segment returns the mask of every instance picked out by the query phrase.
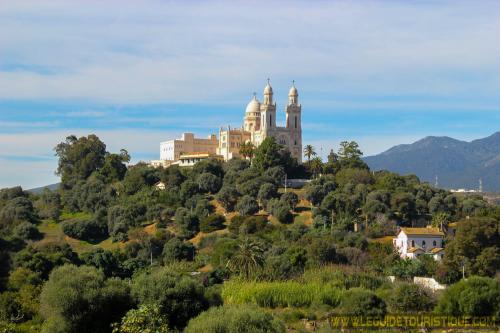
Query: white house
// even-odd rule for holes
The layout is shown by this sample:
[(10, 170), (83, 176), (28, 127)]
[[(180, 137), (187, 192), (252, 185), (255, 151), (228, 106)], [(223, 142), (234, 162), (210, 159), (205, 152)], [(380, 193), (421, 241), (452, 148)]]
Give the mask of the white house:
[(397, 236), (393, 240), (393, 245), (402, 258), (407, 258), (414, 259), (421, 255), (426, 254), (431, 255), (436, 260), (441, 260), (444, 255), (444, 233), (438, 228), (434, 228), (429, 226), (425, 228), (401, 228)]

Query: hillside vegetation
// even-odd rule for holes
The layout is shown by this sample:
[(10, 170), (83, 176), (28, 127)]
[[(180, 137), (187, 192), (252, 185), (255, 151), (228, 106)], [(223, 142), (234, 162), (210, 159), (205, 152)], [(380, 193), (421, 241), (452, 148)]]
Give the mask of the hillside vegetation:
[[(153, 168), (145, 164), (127, 165), (130, 159), (126, 150), (111, 154), (97, 136), (70, 137), (55, 148), (61, 184), (57, 192), (46, 189), (41, 193), (28, 193), (19, 187), (0, 189), (0, 332), (82, 333), (87, 332), (135, 333), (140, 332), (308, 332), (319, 326), (325, 332), (336, 332), (327, 324), (330, 316), (343, 314), (381, 316), (390, 313), (429, 313), (491, 316), (500, 314), (500, 284), (496, 276), (500, 266), (500, 209), (490, 205), (478, 196), (461, 197), (419, 181), (416, 176), (404, 176), (384, 171), (372, 172), (361, 158), (356, 142), (343, 142), (337, 154), (331, 153), (326, 162), (320, 161), (311, 145), (305, 148), (306, 163), (299, 165), (274, 139), (266, 139), (251, 155), (253, 161), (236, 159), (227, 162), (205, 160), (190, 168)], [(399, 226), (447, 225), (454, 222), (458, 225), (455, 237), (446, 239), (446, 255), (440, 263), (425, 255), (416, 260), (403, 260), (393, 251), (391, 239)], [(442, 293), (434, 294), (411, 283), (413, 276), (433, 277), (452, 286)], [(310, 178), (311, 182), (303, 190), (285, 189), (281, 186), (286, 174), (288, 178)], [(387, 275), (396, 275), (396, 283), (388, 282)], [(166, 186), (163, 191), (156, 186), (160, 181)], [(468, 279), (462, 280), (463, 269)]]

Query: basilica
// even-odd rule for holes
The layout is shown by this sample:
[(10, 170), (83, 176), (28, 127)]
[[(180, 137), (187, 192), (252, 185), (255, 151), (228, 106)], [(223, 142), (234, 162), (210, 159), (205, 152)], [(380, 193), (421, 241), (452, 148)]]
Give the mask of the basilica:
[(189, 166), (205, 158), (217, 158), (227, 160), (240, 156), (240, 148), (243, 143), (252, 143), (256, 148), (268, 137), (273, 137), (280, 144), (287, 148), (293, 157), (297, 159), (300, 164), (302, 160), (301, 106), (298, 100), (298, 92), (294, 83), (290, 89), (288, 95), (288, 101), (284, 109), (286, 117), (286, 122), (284, 126), (277, 126), (276, 121), (277, 105), (273, 97), (273, 90), (268, 79), (267, 84), (264, 89), (261, 102), (257, 97), (255, 93), (246, 108), (242, 126), (233, 128), (229, 126), (225, 128), (220, 127), (218, 137), (213, 134), (206, 138), (196, 138), (193, 133), (184, 133), (182, 138), (165, 141), (160, 143), (160, 160), (150, 161), (153, 166), (168, 166), (172, 164), (178, 164), (182, 166)]
[(262, 103), (255, 94), (246, 107), (244, 119), (242, 127), (233, 129), (229, 127), (225, 129), (221, 128), (219, 132), (219, 140), (217, 154), (224, 156), (225, 161), (239, 155), (239, 147), (242, 142), (251, 142), (256, 148), (268, 137), (274, 137), (278, 143), (286, 147), (297, 160), (301, 163), (302, 153), (301, 107), (298, 101), (298, 92), (294, 84), (290, 89), (288, 96), (288, 102), (285, 108), (286, 120), (285, 127), (277, 126), (276, 121), (276, 115), (277, 105), (273, 98), (273, 90), (268, 79), (268, 84), (264, 87)]

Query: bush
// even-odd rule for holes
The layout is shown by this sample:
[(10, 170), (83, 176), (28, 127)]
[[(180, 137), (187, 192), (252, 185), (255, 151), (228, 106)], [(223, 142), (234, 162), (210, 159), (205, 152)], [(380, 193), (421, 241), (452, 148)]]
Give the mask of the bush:
[(221, 187), (222, 183), (220, 179), (220, 178), (213, 174), (206, 172), (207, 173), (203, 173), (198, 176), (197, 181), (199, 187), (202, 192), (207, 193), (217, 193)]
[(283, 323), (274, 318), (271, 314), (264, 312), (255, 306), (231, 305), (211, 308), (190, 321), (184, 333), (219, 333), (223, 332), (232, 333), (285, 333), (285, 327)]
[(106, 224), (93, 219), (91, 220), (69, 220), (62, 223), (61, 226), (64, 233), (70, 237), (75, 238), (80, 240), (84, 240), (92, 242), (97, 242), (102, 240), (108, 237), (107, 228)]
[(218, 214), (212, 214), (203, 219), (200, 224), (200, 230), (207, 233), (226, 228), (225, 227), (224, 223), (226, 218), (222, 215)]
[(386, 313), (386, 305), (384, 301), (372, 292), (364, 289), (358, 288), (354, 288), (344, 292), (339, 308), (342, 313), (346, 315), (359, 316), (384, 316)]
[(288, 191), (290, 192), (283, 193), (281, 196), (280, 201), (281, 201), (287, 204), (294, 211), (299, 201), (299, 199), (296, 193), (292, 192)]
[(134, 278), (132, 290), (132, 294), (141, 305), (152, 304), (156, 304), (160, 307), (162, 315), (166, 317), (169, 327), (180, 329), (184, 327), (189, 320), (208, 308), (208, 300), (205, 298), (204, 289), (200, 282), (196, 281), (189, 277), (181, 275), (167, 268), (154, 270), (150, 273), (144, 273)]
[(21, 222), (20, 224), (15, 227), (14, 232), (17, 236), (25, 240), (31, 240), (40, 238), (41, 235), (39, 231), (36, 226), (29, 222)]
[(238, 192), (234, 186), (224, 186), (219, 192), (216, 196), (216, 198), (220, 203), (228, 212), (233, 211), (236, 204), (239, 196)]
[(142, 305), (137, 309), (133, 309), (127, 312), (119, 324), (114, 325), (113, 333), (137, 333), (141, 332), (156, 333), (169, 333), (174, 332), (168, 329), (168, 324), (163, 316), (162, 316), (160, 308), (156, 305)]
[(446, 289), (439, 300), (436, 308), (436, 312), (443, 315), (464, 316), (500, 316), (500, 282), (490, 278), (482, 277), (471, 277), (466, 280), (462, 280)]
[(111, 323), (119, 320), (128, 309), (132, 306), (130, 298), (128, 285), (120, 280), (114, 278), (106, 280), (103, 273), (92, 267), (85, 266), (77, 267), (73, 265), (68, 265), (55, 269), (50, 275), (49, 279), (45, 284), (40, 299), (41, 308), (40, 312), (46, 320), (42, 332), (108, 332)]
[(190, 261), (194, 260), (196, 250), (194, 246), (190, 243), (184, 242), (178, 238), (173, 238), (165, 243), (162, 254), (164, 263), (170, 263), (174, 261), (186, 260)]
[(427, 312), (431, 310), (433, 306), (433, 300), (429, 292), (418, 285), (411, 283), (402, 283), (396, 286), (388, 300), (388, 304), (389, 308), (392, 313), (416, 313)]
[(239, 201), (236, 207), (237, 211), (243, 216), (253, 215), (259, 211), (259, 207), (255, 199), (250, 196), (246, 195), (239, 200)]
[(197, 234), (199, 230), (199, 221), (198, 216), (187, 209), (182, 207), (177, 209), (175, 216), (175, 222), (178, 228), (179, 232), (179, 236), (182, 238), (190, 238)]

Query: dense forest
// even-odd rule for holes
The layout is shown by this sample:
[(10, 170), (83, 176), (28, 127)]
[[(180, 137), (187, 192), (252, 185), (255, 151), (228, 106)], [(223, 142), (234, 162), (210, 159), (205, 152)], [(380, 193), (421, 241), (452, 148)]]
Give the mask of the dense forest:
[[(96, 135), (78, 138), (72, 135), (55, 147), (61, 184), (58, 190), (32, 194), (19, 187), (0, 189), (0, 333), (37, 332), (52, 333), (107, 332), (119, 333), (158, 332), (309, 332), (311, 322), (322, 332), (337, 332), (326, 323), (331, 314), (368, 315), (431, 313), (450, 315), (500, 316), (500, 208), (490, 205), (479, 196), (453, 194), (422, 182), (415, 176), (403, 176), (385, 171), (372, 172), (361, 158), (362, 154), (356, 142), (342, 142), (337, 153), (331, 151), (327, 161), (322, 161), (311, 146), (305, 146), (306, 163), (298, 164), (284, 148), (268, 137), (258, 148), (245, 147), (244, 159), (201, 161), (191, 168), (154, 168), (144, 163), (129, 165), (130, 157), (126, 149), (112, 154)], [(457, 225), (456, 235), (446, 238), (445, 257), (439, 263), (431, 257), (403, 261), (393, 249), (392, 238), (401, 226), (436, 226), (446, 228), (451, 222)], [(414, 276), (432, 277), (449, 287), (443, 291), (433, 293), (411, 282)], [(307, 178), (312, 180), (302, 189), (283, 188), (284, 178)], [(388, 280), (389, 274), (396, 277), (395, 283)]]

